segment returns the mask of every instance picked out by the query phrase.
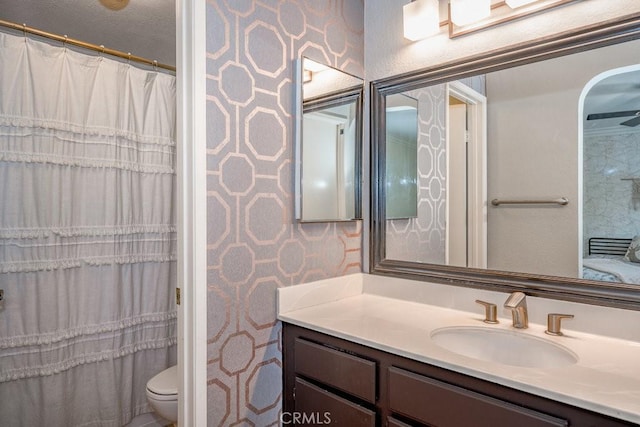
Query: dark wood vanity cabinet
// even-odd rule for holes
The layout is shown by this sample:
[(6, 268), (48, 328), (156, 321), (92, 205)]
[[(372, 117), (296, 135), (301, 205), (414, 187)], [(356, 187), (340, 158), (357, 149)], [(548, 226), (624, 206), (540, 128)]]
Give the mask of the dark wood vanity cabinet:
[(297, 326), (285, 323), (283, 327), (283, 354), (284, 372), (283, 425), (322, 425), (351, 427), (370, 426), (406, 427), (411, 426), (457, 427), (615, 427), (636, 425), (500, 385), (405, 358)]
[(376, 427), (376, 362), (300, 338), (294, 338), (293, 343), (294, 352), (292, 362), (295, 373), (293, 378), (295, 395), (294, 402), (295, 410), (289, 412), (296, 413), (298, 418), (306, 416), (308, 425), (327, 424), (360, 427)]

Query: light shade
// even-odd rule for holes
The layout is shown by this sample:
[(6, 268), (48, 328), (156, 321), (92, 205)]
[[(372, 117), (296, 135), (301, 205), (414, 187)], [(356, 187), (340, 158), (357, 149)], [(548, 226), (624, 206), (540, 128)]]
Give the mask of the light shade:
[(129, 0), (100, 0), (100, 3), (104, 5), (107, 8), (113, 10), (120, 10), (127, 6), (129, 2)]
[(304, 70), (307, 70), (312, 72), (315, 73), (321, 72), (329, 69), (329, 67), (325, 65), (318, 62), (312, 60), (308, 58), (304, 58), (303, 67)]
[(481, 20), (490, 16), (491, 10), (491, 0), (451, 0), (450, 2), (451, 20), (455, 25), (462, 26), (470, 24)]
[(538, 0), (506, 0), (506, 4), (510, 7), (514, 9), (528, 4), (536, 1)]
[(417, 0), (403, 6), (404, 37), (410, 40), (414, 41), (426, 38), (439, 32), (439, 26), (440, 22), (439, 15), (439, 4), (438, 0)]

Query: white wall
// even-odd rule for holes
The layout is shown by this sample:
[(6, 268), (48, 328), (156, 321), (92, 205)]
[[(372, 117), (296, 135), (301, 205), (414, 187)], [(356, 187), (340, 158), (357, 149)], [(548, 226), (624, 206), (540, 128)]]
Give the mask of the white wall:
[(633, 181), (624, 181), (620, 178), (634, 178), (640, 176), (640, 129), (619, 126), (615, 129), (600, 133), (595, 132), (585, 133), (584, 144), (584, 196), (583, 209), (585, 251), (588, 247), (587, 242), (590, 237), (610, 237), (631, 238), (636, 235), (640, 234), (640, 206), (633, 198)]
[(338, 200), (337, 193), (338, 189), (336, 164), (337, 121), (331, 121), (321, 115), (308, 114), (304, 114), (303, 135), (304, 146), (302, 164), (304, 164), (302, 186), (302, 201), (303, 205), (302, 212), (305, 220), (324, 220), (338, 217)]
[(580, 95), (586, 84), (597, 75), (607, 70), (640, 62), (640, 40), (621, 44), (487, 74), (488, 120), (488, 198), (554, 198), (565, 196), (571, 201), (567, 206), (513, 207), (490, 208), (488, 218), (489, 268), (576, 277), (578, 273), (579, 243), (579, 205), (581, 201), (578, 184), (581, 173), (578, 162), (578, 112)]

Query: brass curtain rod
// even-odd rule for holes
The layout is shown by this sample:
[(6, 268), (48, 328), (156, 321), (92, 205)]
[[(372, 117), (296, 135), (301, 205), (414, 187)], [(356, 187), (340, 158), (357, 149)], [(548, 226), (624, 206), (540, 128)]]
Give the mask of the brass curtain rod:
[(97, 45), (55, 34), (29, 27), (24, 24), (19, 24), (7, 21), (0, 20), (0, 26), (1, 26), (47, 38), (67, 44), (77, 46), (86, 49), (137, 62), (175, 72), (177, 67), (159, 63), (158, 62), (113, 49), (106, 48), (101, 45)]

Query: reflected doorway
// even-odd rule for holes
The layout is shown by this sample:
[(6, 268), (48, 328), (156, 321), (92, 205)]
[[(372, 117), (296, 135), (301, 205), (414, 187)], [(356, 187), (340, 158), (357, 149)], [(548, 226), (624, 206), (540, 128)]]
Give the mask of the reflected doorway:
[(487, 268), (487, 230), (486, 151), (486, 97), (461, 82), (447, 82), (446, 107), (447, 114), (446, 137), (447, 169), (446, 187), (446, 265), (481, 268)]
[(631, 240), (640, 234), (640, 144), (640, 88), (637, 83), (640, 76), (640, 64), (609, 70), (596, 76), (585, 85), (581, 95), (579, 118), (579, 146), (580, 210), (579, 277), (597, 281), (636, 284), (640, 283), (640, 264), (633, 254), (635, 247)]

